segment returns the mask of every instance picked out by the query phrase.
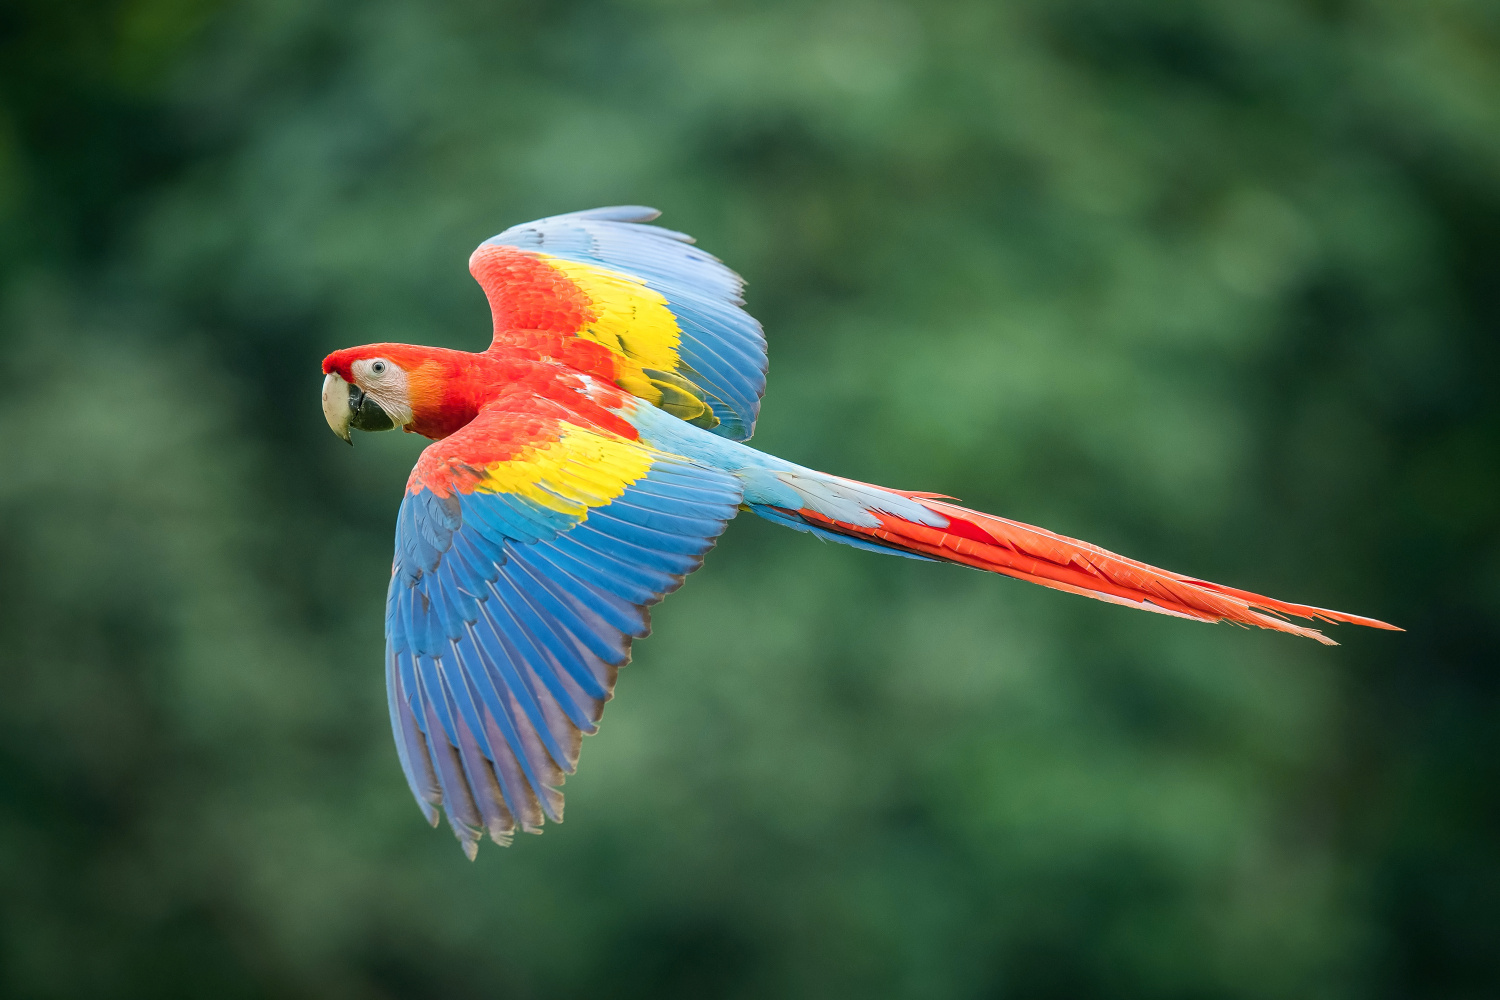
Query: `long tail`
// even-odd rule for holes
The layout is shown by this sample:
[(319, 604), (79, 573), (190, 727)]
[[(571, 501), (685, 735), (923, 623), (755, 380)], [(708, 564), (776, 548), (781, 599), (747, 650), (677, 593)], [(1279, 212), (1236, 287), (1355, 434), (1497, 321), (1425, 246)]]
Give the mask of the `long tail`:
[(1287, 621), (1286, 616), (1400, 631), (1397, 627), (1377, 620), (1278, 600), (1164, 570), (1037, 527), (963, 508), (939, 494), (893, 490), (802, 470), (776, 475), (802, 501), (799, 507), (751, 502), (748, 506), (762, 517), (858, 547), (960, 564), (1113, 603), (1196, 620), (1256, 626), (1337, 644), (1317, 630)]

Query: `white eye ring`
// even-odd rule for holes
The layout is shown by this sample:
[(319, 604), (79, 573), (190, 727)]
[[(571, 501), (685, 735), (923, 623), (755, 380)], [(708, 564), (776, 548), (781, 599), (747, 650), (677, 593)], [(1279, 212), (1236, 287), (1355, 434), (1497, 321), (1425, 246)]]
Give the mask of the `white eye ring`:
[(385, 361), (377, 360), (372, 363), (371, 370), (373, 374), (378, 376), (383, 374), (386, 369)]

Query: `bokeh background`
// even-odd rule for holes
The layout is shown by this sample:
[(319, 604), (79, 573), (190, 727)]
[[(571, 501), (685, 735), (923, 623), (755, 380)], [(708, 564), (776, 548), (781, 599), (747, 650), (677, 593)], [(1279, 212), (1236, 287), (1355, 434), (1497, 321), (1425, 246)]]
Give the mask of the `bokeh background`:
[[(17, 997), (430, 997), (1479, 998), (1500, 995), (1500, 336), (1500, 5), (1484, 0), (857, 0), (718, 4), (697, 0), (3, 0), (0, 30), (0, 994)], [(328, 433), (317, 404), (323, 353), (387, 338), (478, 349), (489, 337), (486, 304), (464, 269), (470, 248), (508, 224), (622, 201), (653, 205), (744, 274), (773, 357), (758, 446), (793, 460), (868, 481), (936, 491), (1199, 576), (1398, 622), (1405, 634), (1336, 629), (1342, 647), (1150, 616), (957, 569), (867, 555), (746, 519), (662, 608), (568, 788), (569, 822), (468, 863), (447, 831), (427, 829), (405, 788), (387, 730), (380, 633), (394, 512), (419, 439), (367, 434), (352, 451)]]

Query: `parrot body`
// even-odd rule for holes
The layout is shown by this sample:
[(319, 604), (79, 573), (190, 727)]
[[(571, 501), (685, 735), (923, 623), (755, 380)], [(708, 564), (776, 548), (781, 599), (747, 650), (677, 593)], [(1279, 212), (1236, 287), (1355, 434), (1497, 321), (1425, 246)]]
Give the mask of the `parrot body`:
[(1283, 615), (1392, 628), (1379, 621), (1276, 600), (1168, 572), (1039, 528), (961, 508), (938, 495), (886, 489), (803, 468), (747, 446), (765, 383), (765, 341), (758, 323), (741, 309), (741, 279), (682, 235), (647, 224), (656, 212), (627, 206), (554, 217), (510, 229), (477, 248), (469, 267), (488, 295), (494, 320), (492, 344), (482, 354), (398, 344), (374, 344), (335, 352), (325, 359), (324, 412), (335, 433), (400, 428), (434, 439), (413, 468), (400, 508), (385, 624), (388, 702), (401, 765), (418, 804), (435, 825), (440, 805), (469, 857), (485, 832), (498, 844), (562, 819), (561, 782), (576, 766), (582, 736), (594, 732), (634, 639), (649, 633), (648, 607), (683, 583), (739, 510), (843, 544), (902, 556), (956, 563), (1119, 604), (1192, 619), (1253, 625), (1330, 642), (1319, 631), (1287, 621)]

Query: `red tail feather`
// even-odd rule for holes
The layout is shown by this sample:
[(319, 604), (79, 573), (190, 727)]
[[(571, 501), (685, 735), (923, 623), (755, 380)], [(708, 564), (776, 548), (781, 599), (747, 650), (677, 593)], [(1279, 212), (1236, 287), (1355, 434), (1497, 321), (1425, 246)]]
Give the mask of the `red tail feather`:
[(1304, 636), (1332, 646), (1335, 642), (1315, 629), (1297, 625), (1278, 616), (1283, 615), (1399, 631), (1397, 627), (1373, 619), (1281, 601), (1167, 571), (1037, 527), (944, 503), (933, 494), (890, 490), (950, 519), (946, 529), (931, 528), (887, 513), (871, 511), (881, 522), (880, 527), (863, 527), (835, 521), (806, 508), (796, 513), (809, 523), (842, 534), (863, 537), (897, 549), (994, 572), (1065, 591), (1154, 612), (1212, 622), (1226, 621)]

